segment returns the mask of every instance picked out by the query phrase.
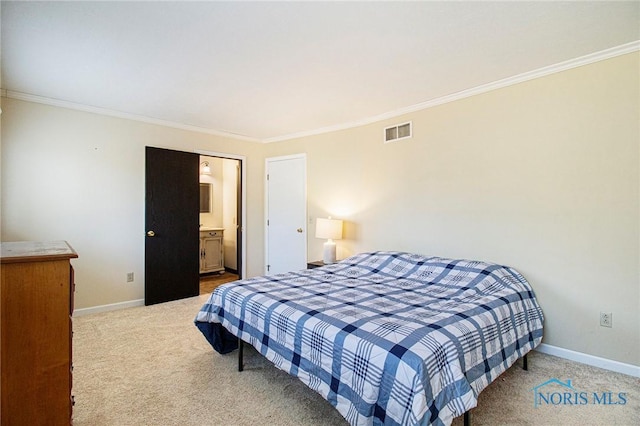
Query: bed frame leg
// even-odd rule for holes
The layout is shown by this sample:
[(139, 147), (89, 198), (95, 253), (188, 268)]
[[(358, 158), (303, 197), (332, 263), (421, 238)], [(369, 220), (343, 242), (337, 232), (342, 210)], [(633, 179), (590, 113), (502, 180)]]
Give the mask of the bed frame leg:
[(238, 357), (238, 371), (241, 372), (243, 371), (243, 340), (239, 338), (238, 339), (238, 350), (239, 348)]
[(528, 371), (528, 360), (527, 355), (529, 354), (525, 354), (523, 357), (523, 370)]

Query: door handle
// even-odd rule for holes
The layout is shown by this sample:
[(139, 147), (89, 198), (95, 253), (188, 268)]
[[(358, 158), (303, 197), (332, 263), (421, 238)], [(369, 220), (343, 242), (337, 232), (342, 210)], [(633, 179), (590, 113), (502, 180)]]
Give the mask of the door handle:
[(302, 228), (298, 228), (297, 231), (298, 233), (302, 233), (303, 231), (303, 229)]
[(155, 236), (155, 232), (152, 230), (148, 231), (147, 231), (146, 235), (149, 237), (153, 237)]

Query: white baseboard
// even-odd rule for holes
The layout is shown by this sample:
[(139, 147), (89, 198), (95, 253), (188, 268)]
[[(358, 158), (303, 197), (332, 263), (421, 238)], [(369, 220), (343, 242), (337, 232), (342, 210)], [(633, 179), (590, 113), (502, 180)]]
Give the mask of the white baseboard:
[(581, 363), (612, 371), (636, 377), (640, 377), (640, 366), (637, 366), (603, 358), (554, 346), (542, 343), (535, 350), (539, 352)]
[(129, 301), (97, 306), (93, 307), (78, 309), (74, 309), (73, 316), (76, 317), (103, 312), (118, 310), (133, 307), (144, 306), (144, 299), (138, 299)]

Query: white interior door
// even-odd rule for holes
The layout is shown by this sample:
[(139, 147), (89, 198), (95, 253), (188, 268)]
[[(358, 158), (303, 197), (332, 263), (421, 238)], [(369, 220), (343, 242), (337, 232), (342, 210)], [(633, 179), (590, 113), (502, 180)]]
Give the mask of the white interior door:
[(306, 223), (306, 156), (302, 154), (293, 156), (267, 158), (266, 163), (267, 180), (266, 185), (266, 218), (267, 222), (266, 241), (266, 252), (265, 273), (274, 274), (305, 269), (306, 265), (307, 228)]

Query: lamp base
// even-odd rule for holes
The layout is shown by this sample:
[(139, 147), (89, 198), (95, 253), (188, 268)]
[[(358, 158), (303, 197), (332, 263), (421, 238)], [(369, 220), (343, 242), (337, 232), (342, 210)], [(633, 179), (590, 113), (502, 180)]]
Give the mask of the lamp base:
[(323, 263), (326, 264), (331, 264), (336, 262), (336, 246), (335, 242), (331, 241), (328, 241), (324, 243), (323, 248)]

